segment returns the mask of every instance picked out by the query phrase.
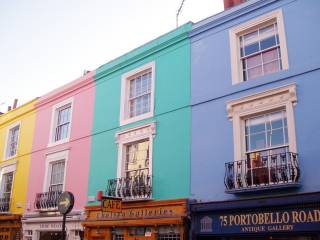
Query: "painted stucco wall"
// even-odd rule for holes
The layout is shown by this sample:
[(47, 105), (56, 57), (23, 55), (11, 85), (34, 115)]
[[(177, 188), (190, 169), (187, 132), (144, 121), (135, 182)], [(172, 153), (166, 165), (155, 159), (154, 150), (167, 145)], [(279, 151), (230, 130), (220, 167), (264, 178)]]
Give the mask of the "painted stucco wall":
[[(153, 140), (152, 166), (153, 184), (153, 199), (171, 199), (189, 196), (190, 162), (190, 70), (190, 43), (186, 35), (192, 24), (187, 24), (142, 46), (97, 69), (95, 78), (96, 82), (96, 95), (94, 115), (94, 122), (91, 157), (88, 196), (96, 196), (97, 191), (106, 189), (108, 179), (117, 178), (117, 169), (118, 149), (115, 136), (118, 131), (149, 122), (156, 122), (156, 134)], [(121, 75), (152, 61), (155, 63), (155, 104), (154, 117), (119, 127), (121, 88)], [(89, 202), (89, 204), (97, 204), (97, 202)]]
[[(32, 147), (33, 133), (35, 124), (35, 108), (34, 106), (37, 100), (35, 99), (23, 105), (0, 116), (0, 168), (10, 165), (15, 163), (16, 167), (14, 174), (14, 178), (13, 182), (11, 199), (10, 208), (9, 212), (16, 214), (22, 214), (26, 206), (27, 185), (29, 174), (29, 169), (30, 159)], [(20, 122), (20, 128), (18, 144), (17, 149), (17, 155), (14, 157), (6, 160), (4, 152), (5, 152), (5, 143), (7, 136), (8, 128), (13, 124), (18, 123), (16, 122)]]
[[(28, 186), (27, 202), (29, 207), (28, 211), (33, 211), (36, 193), (48, 191), (44, 189), (46, 168), (46, 158), (49, 154), (65, 150), (69, 150), (68, 158), (65, 170), (65, 191), (71, 191), (75, 197), (75, 203), (74, 210), (81, 210), (85, 206), (87, 193), (87, 187), (89, 168), (91, 141), (91, 136), (93, 116), (93, 111), (95, 90), (93, 78), (94, 72), (90, 73), (79, 79), (54, 91), (47, 94), (40, 98), (37, 105), (36, 124), (32, 149), (32, 154), (30, 168), (30, 176)], [(73, 98), (72, 115), (71, 130), (69, 142), (49, 147), (48, 147), (51, 123), (51, 118), (53, 106), (69, 98)]]
[[(317, 126), (320, 121), (320, 115), (317, 107), (320, 102), (320, 97), (318, 93), (320, 85), (320, 60), (319, 56), (320, 48), (320, 34), (318, 30), (319, 20), (320, 2), (316, 0), (305, 1), (301, 0), (255, 0), (247, 2), (245, 7), (239, 6), (219, 14), (194, 25), (191, 35), (191, 86), (192, 116), (191, 197), (203, 200), (221, 200), (254, 197), (271, 194), (286, 194), (290, 192), (311, 192), (320, 190), (320, 178), (317, 172), (320, 166), (317, 156), (320, 130)], [(233, 161), (233, 131), (232, 122), (227, 118), (226, 101), (260, 92), (291, 83), (296, 83), (298, 103), (294, 108), (297, 147), (300, 161), (301, 173), (301, 187), (297, 189), (238, 195), (225, 193), (224, 178), (225, 170), (224, 163)], [(276, 9), (282, 9), (283, 14), (290, 69), (261, 77), (254, 80), (233, 85), (231, 79), (229, 29), (240, 24)]]

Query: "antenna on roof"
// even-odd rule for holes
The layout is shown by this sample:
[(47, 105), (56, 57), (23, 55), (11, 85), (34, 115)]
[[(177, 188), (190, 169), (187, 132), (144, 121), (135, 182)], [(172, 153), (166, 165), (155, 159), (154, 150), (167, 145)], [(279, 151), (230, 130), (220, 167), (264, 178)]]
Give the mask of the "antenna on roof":
[(176, 26), (177, 28), (179, 24), (178, 23), (178, 18), (181, 11), (184, 3), (185, 1), (186, 0), (182, 0), (182, 1), (176, 15)]

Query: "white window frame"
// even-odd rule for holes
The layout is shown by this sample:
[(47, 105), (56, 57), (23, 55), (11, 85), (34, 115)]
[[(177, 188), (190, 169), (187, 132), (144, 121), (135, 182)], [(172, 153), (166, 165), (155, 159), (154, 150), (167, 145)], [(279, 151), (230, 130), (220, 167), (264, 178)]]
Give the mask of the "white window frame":
[(232, 121), (233, 127), (234, 158), (234, 161), (238, 161), (244, 159), (245, 151), (245, 119), (260, 115), (263, 113), (272, 112), (281, 109), (286, 110), (288, 134), (288, 144), (290, 152), (297, 152), (295, 128), (294, 107), (297, 102), (296, 85), (294, 84), (283, 86), (269, 90), (227, 102), (227, 111), (229, 119)]
[[(6, 160), (16, 157), (18, 154), (18, 149), (20, 136), (21, 130), (21, 122), (19, 121), (17, 122), (16, 122), (8, 126), (6, 133), (6, 137), (4, 151), (4, 155), (3, 159)], [(9, 145), (8, 144), (10, 132), (13, 128), (17, 127), (18, 126), (19, 126), (19, 130), (16, 149), (16, 154), (12, 156), (8, 156), (7, 154)]]
[[(122, 75), (121, 84), (121, 91), (120, 112), (120, 126), (134, 122), (139, 121), (146, 118), (152, 117), (154, 114), (154, 105), (155, 83), (155, 62), (153, 61), (138, 68), (126, 73)], [(150, 106), (150, 111), (146, 113), (137, 116), (131, 117), (129, 117), (129, 106), (128, 101), (129, 103), (130, 81), (133, 76), (145, 71), (149, 69), (151, 69), (151, 85)]]
[[(51, 120), (50, 130), (48, 147), (54, 146), (59, 144), (63, 144), (64, 143), (69, 142), (70, 138), (71, 131), (72, 125), (73, 105), (73, 97), (70, 98), (65, 100), (57, 104), (52, 107)], [(69, 128), (68, 135), (66, 138), (56, 141), (55, 140), (56, 127), (57, 125), (59, 110), (70, 103), (70, 124)]]
[(43, 187), (43, 192), (48, 192), (49, 190), (50, 185), (51, 177), (52, 164), (57, 162), (64, 161), (65, 163), (64, 175), (63, 184), (63, 192), (65, 189), (66, 176), (67, 168), (67, 164), (68, 160), (69, 150), (63, 150), (65, 151), (56, 152), (47, 154), (45, 168), (45, 175)]
[(120, 178), (125, 176), (125, 160), (126, 154), (125, 156), (126, 147), (128, 144), (137, 142), (145, 139), (149, 140), (149, 174), (151, 177), (152, 173), (152, 169), (153, 137), (155, 136), (156, 132), (156, 125), (153, 121), (153, 123), (145, 124), (138, 127), (131, 128), (120, 132), (116, 133), (116, 142), (118, 145), (118, 153), (117, 174), (117, 178)]
[[(13, 174), (13, 178), (12, 183), (10, 196), (11, 196), (10, 198), (12, 198), (13, 187), (14, 185), (15, 176), (16, 166), (16, 160), (15, 162), (8, 164), (2, 164), (0, 167), (0, 186), (2, 186), (2, 179), (4, 174), (10, 173), (12, 172)], [(1, 199), (1, 194), (0, 197)]]
[(237, 26), (229, 30), (230, 48), (231, 71), (232, 79), (232, 84), (236, 84), (242, 82), (243, 82), (242, 64), (240, 56), (240, 42), (239, 37), (256, 29), (262, 26), (264, 26), (271, 22), (277, 22), (278, 33), (280, 44), (280, 48), (282, 69), (280, 71), (289, 69), (288, 54), (286, 43), (286, 40), (284, 23), (282, 11), (283, 10), (279, 9), (259, 17), (238, 26)]

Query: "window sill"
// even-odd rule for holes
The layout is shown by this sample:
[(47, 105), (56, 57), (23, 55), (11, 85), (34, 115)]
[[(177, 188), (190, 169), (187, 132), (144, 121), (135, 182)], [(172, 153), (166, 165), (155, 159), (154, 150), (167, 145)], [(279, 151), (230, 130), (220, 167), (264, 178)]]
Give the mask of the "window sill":
[(51, 147), (63, 144), (69, 142), (70, 139), (68, 138), (54, 142), (52, 142), (48, 143), (47, 147)]
[(152, 117), (153, 117), (153, 112), (149, 112), (147, 113), (133, 117), (132, 118), (122, 119), (120, 121), (120, 126), (127, 125), (127, 124), (139, 121), (145, 119)]

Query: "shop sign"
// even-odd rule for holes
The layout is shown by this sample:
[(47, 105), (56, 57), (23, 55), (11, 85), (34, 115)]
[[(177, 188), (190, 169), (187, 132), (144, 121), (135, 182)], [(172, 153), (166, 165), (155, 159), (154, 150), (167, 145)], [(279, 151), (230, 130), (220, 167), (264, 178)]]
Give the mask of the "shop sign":
[(123, 208), (122, 206), (122, 211), (120, 212), (112, 212), (94, 211), (90, 211), (89, 214), (88, 218), (90, 219), (105, 220), (114, 220), (135, 219), (139, 219), (158, 218), (162, 218), (179, 217), (185, 215), (184, 207), (180, 209), (180, 208), (176, 206), (164, 206), (162, 207), (156, 207), (134, 208)]
[(57, 229), (61, 230), (62, 226), (62, 224), (60, 223), (41, 223), (39, 226), (40, 229), (50, 229), (59, 230)]
[(257, 211), (230, 213), (224, 213), (201, 216), (197, 216), (197, 228), (199, 233), (222, 234), (248, 233), (285, 232), (310, 231), (318, 231), (320, 228), (320, 208), (306, 208), (304, 209), (276, 210), (277, 211)]
[(103, 198), (101, 202), (102, 211), (105, 212), (121, 213), (122, 209), (122, 200), (117, 198)]

